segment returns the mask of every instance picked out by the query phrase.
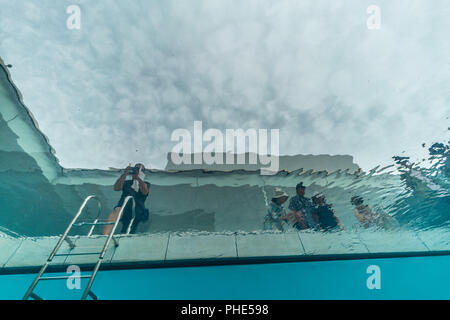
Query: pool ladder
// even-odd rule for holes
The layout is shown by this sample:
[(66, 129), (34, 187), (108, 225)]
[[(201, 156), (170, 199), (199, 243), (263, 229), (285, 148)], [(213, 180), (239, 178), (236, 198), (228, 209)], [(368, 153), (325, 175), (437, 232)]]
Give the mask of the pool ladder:
[[(100, 221), (99, 218), (101, 211), (101, 202), (95, 195), (91, 195), (84, 200), (77, 213), (68, 226), (60, 238), (46, 262), (42, 267), (34, 280), (24, 295), (23, 300), (26, 300), (30, 297), (36, 300), (44, 300), (33, 291), (40, 280), (58, 280), (71, 278), (75, 277), (72, 275), (64, 276), (42, 277), (56, 255), (57, 256), (68, 256), (91, 255), (100, 254), (91, 275), (87, 275), (79, 276), (79, 278), (89, 278), (89, 281), (83, 293), (81, 300), (86, 300), (89, 295), (93, 300), (98, 300), (97, 296), (92, 292), (91, 288), (98, 272), (106, 252), (110, 244), (111, 240), (113, 240), (116, 247), (119, 245), (118, 241), (114, 238), (114, 234), (123, 213), (125, 207), (130, 200), (132, 201), (132, 208), (133, 216), (128, 226), (126, 234), (130, 234), (130, 230), (135, 218), (134, 215), (135, 202), (132, 196), (126, 197), (115, 220), (116, 221)], [(67, 237), (73, 226), (81, 227), (90, 225), (91, 227), (87, 236), (91, 236), (96, 226), (103, 225), (114, 225), (110, 233), (106, 239), (105, 243), (101, 251), (92, 253), (70, 253), (75, 248), (75, 244)], [(96, 199), (98, 206), (98, 214), (93, 222), (77, 222), (87, 204), (92, 199)], [(70, 248), (69, 253), (57, 254), (64, 241), (68, 242)]]

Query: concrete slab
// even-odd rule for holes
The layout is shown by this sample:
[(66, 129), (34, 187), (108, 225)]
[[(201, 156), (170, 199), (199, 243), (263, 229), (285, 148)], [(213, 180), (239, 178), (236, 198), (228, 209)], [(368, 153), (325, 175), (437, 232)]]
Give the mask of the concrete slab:
[[(75, 237), (71, 237), (71, 240), (75, 243), (75, 248), (71, 252), (71, 254), (88, 253), (94, 253), (96, 254), (82, 255), (74, 255), (68, 256), (65, 262), (67, 265), (88, 264), (95, 264), (98, 260), (98, 259), (106, 241), (107, 236), (99, 235), (95, 235), (90, 237), (84, 236)], [(110, 244), (107, 250), (104, 258), (102, 264), (106, 265), (110, 263), (112, 257), (115, 250), (115, 246), (113, 241), (111, 240)]]
[(268, 233), (254, 234), (238, 235), (236, 236), (238, 252), (238, 256), (241, 258), (246, 257), (255, 257), (278, 256), (285, 256), (302, 255), (306, 253), (303, 248), (297, 232), (291, 233)]
[(304, 247), (306, 254), (311, 255), (343, 254), (367, 253), (369, 252), (356, 233), (343, 231), (344, 232), (332, 232), (328, 233), (322, 232), (308, 232), (305, 231), (299, 232), (299, 236)]
[[(42, 266), (47, 260), (50, 254), (59, 240), (59, 237), (33, 237), (23, 239), (20, 246), (15, 253), (10, 259), (5, 266), (5, 268), (12, 267), (21, 267)], [(65, 256), (53, 258), (52, 265), (56, 265), (63, 264), (66, 258)], [(58, 253), (67, 253), (69, 250), (69, 246), (67, 242), (64, 242), (61, 247)]]
[[(340, 254), (409, 252), (450, 250), (450, 230), (446, 228), (416, 232), (406, 230), (388, 231), (377, 231), (365, 230), (361, 232), (346, 231), (333, 233), (311, 232), (307, 231), (278, 233), (273, 232), (238, 234), (232, 233), (228, 234), (218, 233), (213, 234), (191, 233), (172, 234), (166, 233), (153, 234), (123, 235), (116, 237), (120, 245), (116, 248), (112, 241), (106, 254), (103, 264), (138, 264), (142, 262), (164, 263), (183, 260), (220, 259), (255, 257), (269, 257)], [(46, 260), (60, 237), (26, 238), (20, 238), (0, 237), (0, 267), (4, 268), (27, 267), (40, 267)], [(63, 256), (55, 258), (53, 265), (62, 264), (66, 265), (75, 264), (83, 265), (96, 263), (100, 252), (106, 240), (106, 236), (97, 235), (89, 238), (85, 236), (69, 237), (77, 246), (70, 252), (74, 254), (84, 252), (97, 252), (93, 255)], [(59, 253), (68, 253), (70, 248), (65, 241)]]
[(4, 266), (12, 256), (20, 245), (23, 239), (21, 238), (4, 237), (0, 237), (0, 269), (4, 267)]
[(367, 247), (370, 253), (402, 252), (429, 251), (422, 241), (414, 232), (406, 230), (380, 231), (370, 231), (369, 230), (359, 233), (360, 238)]
[(163, 234), (144, 234), (125, 236), (119, 237), (119, 245), (116, 249), (112, 258), (112, 263), (135, 263), (151, 261), (163, 263), (165, 258), (169, 235), (167, 232)]
[(424, 231), (419, 231), (417, 234), (418, 236), (425, 244), (431, 251), (439, 251), (450, 250), (450, 228), (441, 228), (437, 229)]
[(167, 252), (166, 261), (174, 260), (197, 259), (228, 258), (237, 258), (235, 238), (235, 234), (225, 235), (216, 234), (206, 235), (189, 235), (191, 234), (181, 235), (171, 234), (169, 241)]

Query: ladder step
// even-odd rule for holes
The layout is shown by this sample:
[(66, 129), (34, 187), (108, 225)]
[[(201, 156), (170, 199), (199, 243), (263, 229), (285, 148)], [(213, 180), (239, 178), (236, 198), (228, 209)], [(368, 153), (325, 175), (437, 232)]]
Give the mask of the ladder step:
[(102, 253), (103, 252), (84, 252), (82, 253), (67, 253), (55, 254), (55, 256), (70, 256), (87, 255), (98, 255)]
[(90, 290), (89, 289), (88, 295), (92, 297), (93, 300), (98, 300), (98, 297)]
[(30, 293), (30, 294), (29, 296), (35, 300), (43, 300), (43, 298), (42, 298), (36, 294), (34, 293)]
[(75, 245), (72, 240), (71, 240), (67, 237), (66, 236), (65, 241), (68, 242), (70, 248), (73, 249), (75, 248)]
[(95, 222), (97, 223), (93, 222), (82, 222), (74, 224), (74, 226), (78, 226), (93, 225), (111, 225), (115, 224), (114, 220), (113, 222)]
[[(75, 277), (73, 275), (69, 275), (67, 276), (63, 276), (47, 277), (42, 277), (38, 279), (40, 280), (54, 280), (67, 279), (71, 277)], [(79, 276), (79, 278), (89, 278), (92, 276), (90, 275), (81, 275), (83, 276)]]

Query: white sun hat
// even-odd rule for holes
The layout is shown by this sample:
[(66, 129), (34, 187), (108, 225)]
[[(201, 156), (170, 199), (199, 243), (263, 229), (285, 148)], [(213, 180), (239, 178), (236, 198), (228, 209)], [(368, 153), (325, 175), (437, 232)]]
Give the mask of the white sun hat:
[(279, 199), (277, 198), (285, 197), (289, 197), (289, 195), (281, 189), (279, 188), (275, 188), (273, 197), (271, 198)]
[(325, 198), (325, 195), (323, 193), (320, 192), (316, 194), (311, 198), (321, 199), (319, 198)]

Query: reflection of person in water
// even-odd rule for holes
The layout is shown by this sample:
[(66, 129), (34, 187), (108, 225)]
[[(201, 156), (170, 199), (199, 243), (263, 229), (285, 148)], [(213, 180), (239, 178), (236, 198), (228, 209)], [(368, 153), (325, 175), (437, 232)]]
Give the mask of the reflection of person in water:
[(287, 201), (288, 197), (287, 193), (280, 189), (276, 188), (272, 199), (268, 209), (267, 214), (264, 221), (264, 230), (278, 230), (283, 231), (282, 222), (287, 220), (287, 214), (286, 210), (282, 205)]
[(355, 207), (353, 210), (355, 216), (365, 229), (374, 226), (375, 226), (387, 229), (391, 228), (394, 224), (395, 220), (391, 217), (389, 215), (377, 212), (374, 212), (372, 208), (364, 204), (363, 198), (359, 196), (354, 196), (351, 198), (351, 202)]
[(301, 182), (296, 185), (296, 196), (292, 197), (289, 204), (289, 208), (292, 212), (288, 215), (294, 223), (294, 227), (300, 230), (311, 228), (316, 228), (317, 224), (312, 215), (313, 206), (311, 200), (305, 196), (306, 187)]
[[(150, 183), (144, 181), (145, 175), (144, 173), (145, 169), (144, 165), (137, 163), (134, 168), (130, 167), (127, 167), (122, 175), (116, 180), (114, 187), (114, 191), (122, 191), (122, 195), (114, 210), (109, 216), (107, 221), (112, 222), (116, 220), (124, 201), (127, 196), (133, 196), (135, 203), (135, 218), (133, 221), (130, 232), (135, 234), (139, 222), (144, 221), (148, 218), (148, 209), (145, 208), (145, 202), (148, 196), (150, 187)], [(126, 233), (129, 225), (131, 223), (133, 214), (132, 211), (132, 203), (130, 200), (125, 207), (123, 213), (121, 220), (122, 224), (121, 234)], [(105, 225), (102, 234), (107, 235), (111, 233), (113, 226), (111, 225)], [(126, 180), (126, 179), (131, 172), (131, 180)]]
[(321, 231), (344, 230), (341, 224), (339, 219), (336, 215), (335, 211), (331, 208), (332, 206), (331, 204), (327, 204), (325, 197), (322, 193), (318, 193), (312, 197), (312, 201), (315, 206), (312, 213), (314, 219), (318, 225), (318, 226)]

